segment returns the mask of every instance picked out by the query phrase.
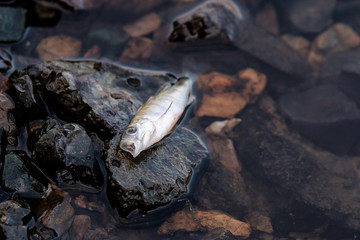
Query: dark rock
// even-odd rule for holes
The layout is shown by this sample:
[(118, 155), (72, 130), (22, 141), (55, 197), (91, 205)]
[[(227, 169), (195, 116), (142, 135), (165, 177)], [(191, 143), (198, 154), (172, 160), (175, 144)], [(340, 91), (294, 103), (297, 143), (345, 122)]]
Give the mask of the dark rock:
[(12, 68), (12, 58), (10, 54), (5, 50), (1, 48), (0, 49), (0, 72), (5, 72)]
[(25, 25), (25, 18), (26, 10), (24, 9), (8, 7), (0, 7), (0, 42), (10, 42), (19, 41), (21, 38), (24, 31)]
[(81, 240), (83, 239), (85, 234), (87, 231), (91, 226), (91, 221), (90, 216), (86, 215), (76, 215), (74, 218), (72, 225), (69, 231), (69, 235), (70, 239), (77, 240)]
[(226, 39), (233, 39), (238, 24), (243, 17), (236, 4), (229, 0), (217, 1), (219, 0), (211, 0), (203, 3), (181, 16), (176, 18), (173, 23), (173, 29), (169, 37), (169, 42), (178, 42), (187, 41), (193, 39), (201, 39), (214, 37), (218, 36), (223, 37)]
[(4, 129), (1, 126), (0, 129), (0, 157), (1, 161), (3, 158), (2, 158), (5, 152), (6, 145), (5, 143), (6, 141)]
[(94, 152), (94, 147), (90, 138), (82, 127), (76, 124), (67, 124), (61, 125), (54, 120), (48, 120), (43, 129), (43, 133), (39, 136), (39, 140), (35, 144), (33, 157), (36, 164), (49, 176), (55, 181), (60, 177), (63, 182), (72, 184), (79, 181), (83, 183), (96, 187), (102, 185), (102, 177)]
[(28, 159), (24, 153), (15, 154), (13, 153), (6, 154), (4, 162), (1, 169), (1, 185), (2, 189), (6, 191), (15, 192), (23, 196), (28, 197), (35, 197), (39, 198), (43, 195), (47, 188), (38, 180), (33, 176), (26, 165), (29, 165), (30, 159)]
[(16, 145), (17, 141), (16, 137), (18, 134), (18, 129), (15, 123), (14, 117), (13, 116), (11, 112), (14, 108), (15, 106), (11, 99), (5, 94), (4, 93), (0, 93), (0, 127), (3, 128), (6, 134), (7, 138), (7, 142), (12, 145)]
[(277, 1), (286, 19), (288, 19), (295, 29), (296, 30), (305, 33), (318, 33), (331, 24), (332, 20), (331, 15), (335, 8), (336, 0), (300, 0), (302, 1), (294, 0), (289, 1)]
[(1, 239), (12, 239), (23, 240), (27, 240), (28, 238), (27, 231), (27, 227), (22, 225), (14, 226), (10, 226), (2, 224), (0, 224), (0, 235)]
[[(142, 214), (161, 206), (168, 205), (175, 199), (189, 193), (189, 183), (194, 172), (194, 168), (199, 169), (201, 163), (207, 155), (207, 150), (196, 135), (185, 127), (177, 130), (168, 137), (164, 139), (156, 146), (144, 151), (135, 159), (128, 153), (123, 151), (119, 148), (120, 134), (116, 136), (111, 140), (109, 149), (106, 160), (106, 164), (109, 172), (108, 177), (109, 178), (108, 191), (109, 199), (122, 217), (126, 217), (130, 212), (136, 209)], [(141, 216), (136, 216), (140, 218), (129, 219), (132, 221), (142, 221)]]
[(357, 177), (358, 171), (357, 167), (360, 162), (360, 158), (341, 157), (318, 148), (302, 137), (287, 128), (285, 121), (278, 114), (275, 104), (272, 99), (265, 97), (259, 101), (259, 106), (249, 108), (242, 116), (242, 123), (234, 129), (237, 134), (235, 141), (235, 146), (238, 154), (243, 163), (245, 168), (249, 169), (253, 174), (276, 187), (277, 191), (286, 194), (287, 199), (295, 199), (305, 205), (307, 209), (314, 208), (331, 218), (339, 221), (345, 226), (355, 229), (359, 229), (360, 205), (358, 200), (360, 196), (358, 191), (359, 181)]
[[(1, 216), (0, 223), (3, 224), (10, 226), (14, 226), (26, 224), (27, 222), (30, 218), (29, 217), (31, 212), (29, 208), (27, 207), (22, 206), (21, 204), (17, 202), (12, 200), (7, 200), (9, 201), (1, 202), (0, 205), (0, 214)], [(26, 218), (28, 218), (27, 221), (26, 220), (25, 222)]]
[(282, 112), (289, 118), (295, 129), (305, 136), (309, 138), (317, 144), (335, 153), (342, 154), (348, 153), (351, 148), (359, 137), (360, 133), (360, 111), (356, 104), (351, 100), (335, 86), (327, 85), (323, 85), (303, 92), (284, 95), (279, 99), (279, 106)]

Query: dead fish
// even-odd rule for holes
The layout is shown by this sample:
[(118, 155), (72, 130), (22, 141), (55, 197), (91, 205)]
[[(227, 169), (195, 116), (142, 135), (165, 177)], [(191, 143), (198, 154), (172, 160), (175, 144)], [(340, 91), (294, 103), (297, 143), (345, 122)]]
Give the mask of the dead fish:
[(122, 136), (120, 143), (120, 148), (125, 151), (131, 153), (134, 158), (142, 152), (161, 140), (171, 132), (183, 113), (186, 107), (194, 101), (194, 98), (191, 93), (192, 85), (192, 80), (189, 78), (183, 77), (173, 84), (168, 83), (161, 88), (156, 95), (149, 98), (146, 103), (141, 106), (128, 126)]

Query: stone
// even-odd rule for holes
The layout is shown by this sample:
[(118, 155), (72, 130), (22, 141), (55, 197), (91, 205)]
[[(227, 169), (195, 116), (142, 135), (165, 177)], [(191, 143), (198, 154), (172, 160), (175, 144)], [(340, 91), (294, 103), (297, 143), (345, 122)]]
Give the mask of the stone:
[(16, 126), (14, 118), (11, 112), (15, 107), (15, 106), (12, 100), (9, 96), (4, 93), (0, 93), (0, 127), (4, 129), (5, 133), (6, 133), (7, 141), (10, 145), (16, 145), (17, 141), (16, 137), (17, 137), (19, 131), (18, 130), (17, 126)]
[(281, 39), (286, 42), (289, 46), (299, 53), (302, 57), (306, 58), (309, 52), (310, 47), (310, 43), (308, 40), (301, 36), (292, 35), (288, 34), (285, 34), (281, 36)]
[(252, 229), (270, 234), (274, 232), (272, 224), (270, 218), (264, 215), (259, 212), (251, 212), (245, 216), (245, 218), (250, 225)]
[(22, 225), (13, 226), (3, 225), (5, 224), (0, 224), (0, 228), (1, 236), (5, 238), (3, 239), (10, 239), (23, 240), (27, 240), (28, 238), (28, 234), (27, 227)]
[(342, 226), (358, 230), (359, 224), (360, 203), (356, 200), (359, 198), (358, 183), (356, 164), (360, 163), (360, 157), (339, 156), (319, 148), (289, 128), (283, 118), (279, 115), (275, 102), (269, 97), (264, 97), (258, 101), (258, 106), (249, 107), (242, 116), (242, 123), (235, 128), (236, 136), (234, 143), (235, 148), (245, 168), (264, 181), (276, 187), (276, 191), (284, 194), (284, 198), (288, 201), (294, 199), (308, 210), (312, 209), (320, 213), (309, 215), (306, 221), (321, 213), (327, 218), (321, 218), (321, 224), (328, 218), (341, 222)]
[(4, 73), (12, 68), (12, 58), (10, 54), (5, 50), (1, 48), (0, 49), (0, 72)]
[(34, 150), (33, 160), (42, 170), (45, 173), (54, 181), (60, 180), (66, 183), (71, 184), (78, 182), (95, 187), (99, 187), (102, 182), (102, 176), (95, 156), (93, 143), (91, 139), (83, 128), (77, 124), (67, 124), (61, 125), (55, 120), (48, 120), (43, 128), (39, 137), (34, 146), (33, 152)]
[[(207, 151), (205, 147), (198, 137), (192, 132), (185, 128), (180, 128), (168, 137), (164, 139), (157, 145), (143, 152), (135, 159), (128, 153), (119, 149), (120, 134), (115, 136), (109, 144), (109, 148), (105, 162), (108, 170), (108, 174), (109, 200), (122, 217), (125, 217), (135, 210), (142, 214), (144, 214), (159, 207), (168, 205), (177, 199), (190, 192), (188, 184), (190, 182), (193, 171), (197, 172), (200, 168), (204, 159), (207, 157)], [(141, 221), (142, 216), (130, 216), (136, 221)], [(160, 219), (160, 212), (156, 216)]]
[(25, 20), (26, 10), (21, 8), (16, 8), (0, 6), (0, 42), (14, 42), (19, 41), (22, 37), (23, 33), (25, 29)]
[(201, 39), (215, 37), (222, 37), (226, 39), (233, 39), (236, 31), (237, 26), (243, 17), (236, 4), (235, 4), (230, 0), (209, 0), (195, 7), (188, 12), (178, 17), (176, 17), (173, 23), (173, 29), (170, 34), (169, 39), (170, 42), (179, 42), (188, 41), (194, 39)]
[(67, 58), (73, 58), (78, 56), (80, 52), (82, 45), (81, 41), (73, 37), (61, 34), (62, 35), (56, 35), (52, 36), (42, 39), (40, 43), (36, 46), (36, 51), (39, 56), (41, 60), (47, 60)]
[(154, 44), (152, 40), (148, 38), (132, 38), (134, 39), (130, 39), (121, 56), (121, 59), (142, 59), (149, 58), (151, 54), (151, 52), (153, 45)]
[[(231, 76), (215, 72), (208, 74), (200, 75), (196, 82), (197, 87), (202, 90), (202, 99), (195, 111), (195, 115), (199, 117), (204, 116), (210, 116), (228, 118), (232, 118), (249, 103), (255, 101), (256, 97), (261, 94), (266, 85), (266, 77), (263, 73), (258, 73), (254, 70), (249, 68), (239, 72), (237, 79)], [(236, 89), (241, 89), (241, 91), (236, 91)]]
[(21, 204), (13, 200), (6, 200), (8, 201), (1, 202), (0, 205), (0, 214), (1, 218), (0, 219), (0, 223), (9, 226), (18, 226), (25, 225), (31, 218), (31, 212), (29, 207), (22, 206)]
[(11, 192), (15, 192), (25, 197), (41, 198), (44, 194), (47, 188), (38, 180), (33, 176), (26, 165), (30, 163), (30, 159), (28, 159), (24, 153), (14, 154), (16, 153), (9, 153), (5, 155), (4, 162), (1, 169), (1, 176), (0, 180), (2, 189)]
[(346, 25), (341, 23), (337, 23), (325, 31), (316, 38), (312, 44), (308, 57), (309, 62), (313, 64), (314, 66), (318, 68), (321, 66), (325, 56), (331, 53), (343, 51), (356, 48), (356, 47), (360, 46), (360, 36), (350, 27)]
[(93, 45), (91, 48), (86, 51), (83, 57), (85, 58), (89, 58), (94, 59), (99, 58), (101, 55), (101, 48), (97, 45)]
[(151, 33), (157, 29), (158, 29), (162, 21), (162, 20), (158, 14), (154, 13), (150, 13), (137, 20), (137, 21), (123, 26), (123, 30), (130, 36), (134, 38), (140, 37)]
[(99, 8), (101, 5), (106, 4), (106, 2), (109, 0), (98, 2), (100, 1), (92, 0), (57, 0), (61, 3), (64, 3), (69, 6), (75, 10), (87, 10)]
[(231, 133), (234, 127), (240, 123), (241, 123), (241, 119), (235, 118), (232, 119), (220, 121), (215, 121), (208, 126), (205, 130), (206, 133), (211, 135), (215, 135), (219, 136), (224, 137), (231, 135)]
[(338, 154), (347, 154), (351, 148), (358, 140), (360, 132), (359, 123), (360, 125), (360, 110), (352, 100), (350, 99), (335, 86), (325, 85), (310, 89), (306, 91), (297, 93), (291, 93), (284, 95), (279, 98), (279, 108), (290, 121), (295, 129), (318, 145), (328, 150)]
[(126, 13), (131, 13), (131, 15), (139, 15), (148, 12), (157, 7), (165, 3), (166, 3), (167, 0), (149, 0), (145, 2), (146, 1), (138, 0), (129, 1), (127, 0), (110, 0), (109, 2), (109, 6), (113, 8), (119, 8), (120, 5), (120, 11)]
[(271, 33), (278, 35), (279, 33), (279, 26), (278, 21), (277, 14), (273, 5), (269, 3), (267, 3), (256, 13), (255, 20), (256, 23)]
[(158, 232), (160, 234), (170, 234), (176, 231), (185, 231), (189, 232), (204, 231), (210, 231), (219, 228), (225, 229), (229, 231), (233, 235), (237, 237), (248, 238), (251, 232), (249, 223), (242, 222), (227, 215), (217, 211), (212, 210), (212, 211), (189, 210), (185, 209), (176, 213), (167, 220), (159, 227)]
[(4, 155), (6, 147), (6, 138), (4, 130), (1, 126), (0, 129), (0, 155), (1, 159), (3, 155)]
[(90, 216), (86, 215), (75, 215), (74, 218), (72, 225), (69, 231), (69, 235), (70, 239), (77, 240), (81, 240), (83, 239), (85, 234), (87, 231), (91, 226), (91, 221)]
[(103, 228), (97, 228), (93, 230), (91, 229), (89, 229), (85, 234), (83, 240), (102, 240), (108, 238), (108, 232)]
[(8, 81), (7, 77), (5, 77), (0, 71), (0, 93), (1, 93), (5, 92), (8, 88)]

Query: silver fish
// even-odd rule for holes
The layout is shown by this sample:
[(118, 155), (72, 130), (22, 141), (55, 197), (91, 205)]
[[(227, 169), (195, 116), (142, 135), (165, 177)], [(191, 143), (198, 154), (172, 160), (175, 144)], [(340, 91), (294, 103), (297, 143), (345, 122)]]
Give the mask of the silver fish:
[(141, 106), (123, 134), (120, 143), (120, 148), (125, 151), (130, 152), (135, 159), (142, 151), (147, 149), (164, 138), (165, 136), (169, 134), (182, 115), (186, 107), (193, 102), (194, 98), (191, 93), (192, 85), (191, 79), (183, 77), (179, 79), (176, 83), (164, 85), (157, 94), (149, 98), (146, 103)]

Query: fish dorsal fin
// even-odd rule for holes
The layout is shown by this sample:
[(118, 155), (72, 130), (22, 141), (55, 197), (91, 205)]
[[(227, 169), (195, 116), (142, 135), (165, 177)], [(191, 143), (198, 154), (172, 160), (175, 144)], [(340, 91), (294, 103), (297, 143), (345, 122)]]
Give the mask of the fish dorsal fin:
[(165, 113), (162, 113), (161, 117), (160, 115), (158, 119), (160, 119), (168, 112), (171, 107), (173, 103), (173, 101), (171, 101), (171, 102), (167, 108), (164, 112)]

